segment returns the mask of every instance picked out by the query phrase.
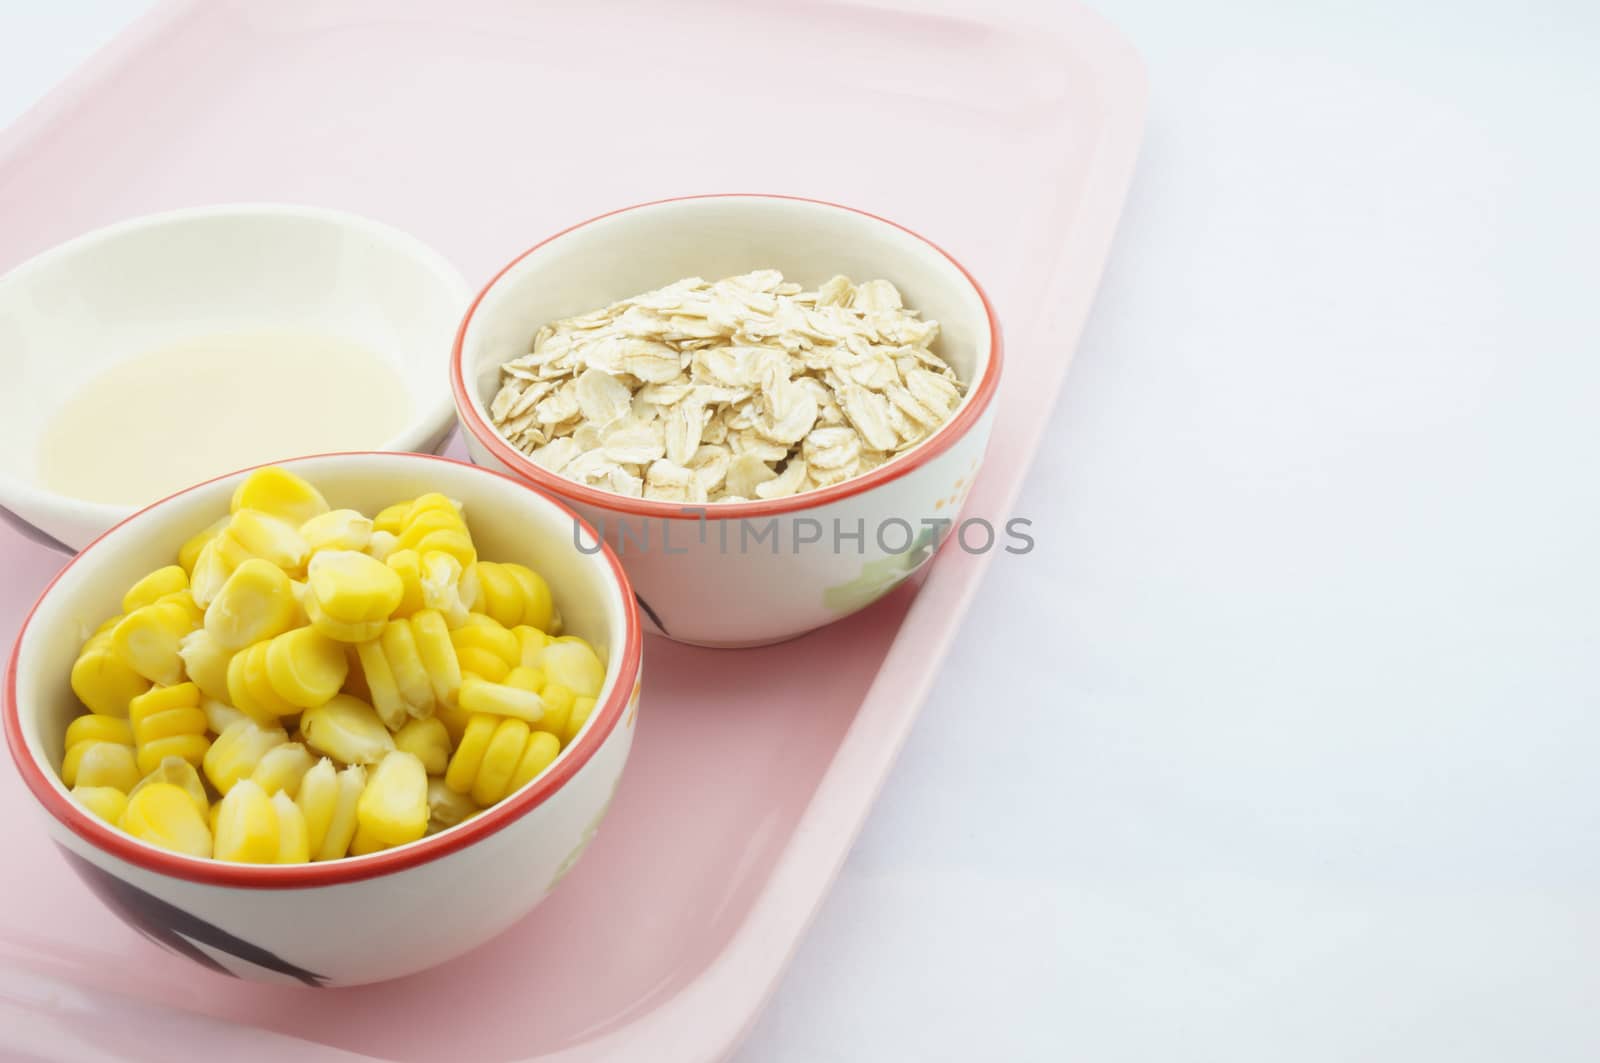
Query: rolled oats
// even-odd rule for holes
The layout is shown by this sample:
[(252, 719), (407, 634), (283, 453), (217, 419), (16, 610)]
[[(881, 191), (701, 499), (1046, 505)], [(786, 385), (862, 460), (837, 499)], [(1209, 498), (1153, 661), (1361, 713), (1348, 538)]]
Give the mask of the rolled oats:
[(585, 484), (629, 496), (688, 503), (780, 498), (835, 484), (867, 472), (922, 442), (954, 413), (965, 390), (947, 363), (930, 349), (940, 328), (906, 307), (895, 285), (880, 278), (857, 285), (840, 275), (809, 292), (768, 268), (710, 283), (696, 276), (539, 329), (528, 352), (501, 365), (501, 387), (489, 405), (490, 419), (503, 435), (540, 467)]

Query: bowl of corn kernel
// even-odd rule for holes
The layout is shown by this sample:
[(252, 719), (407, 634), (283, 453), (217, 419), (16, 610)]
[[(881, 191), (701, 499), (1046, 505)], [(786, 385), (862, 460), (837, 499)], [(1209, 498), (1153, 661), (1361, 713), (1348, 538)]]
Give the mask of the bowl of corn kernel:
[(452, 384), (462, 433), (474, 462), (516, 475), (570, 503), (618, 552), (654, 631), (677, 641), (716, 647), (760, 645), (794, 637), (864, 608), (910, 577), (951, 537), (986, 450), (1002, 366), (1002, 344), (995, 312), (973, 277), (940, 247), (897, 224), (850, 207), (787, 196), (711, 194), (620, 209), (567, 229), (524, 252), (484, 288), (462, 321), (452, 357)]
[(243, 977), (342, 986), (390, 979), (438, 964), (487, 940), (530, 911), (571, 868), (597, 830), (622, 772), (632, 739), (641, 663), (641, 631), (632, 592), (613, 553), (566, 507), (503, 475), (425, 454), (349, 453), (296, 459), (203, 482), (135, 514), (83, 550), (46, 589), (20, 631), (3, 688), (5, 733), (14, 759), (69, 864), (118, 915), (151, 938), (207, 966)]

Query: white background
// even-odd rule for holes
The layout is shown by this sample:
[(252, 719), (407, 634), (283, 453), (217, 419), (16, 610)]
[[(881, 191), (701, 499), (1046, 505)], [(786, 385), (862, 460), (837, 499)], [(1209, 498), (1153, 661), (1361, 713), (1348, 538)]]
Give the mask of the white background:
[[(1600, 206), (1600, 8), (1591, 3), (1175, 3), (1105, 0), (1099, 5), (1144, 52), (1153, 87), (1145, 150), (1099, 301), (1018, 513), (1034, 520), (1038, 551), (997, 560), (876, 812), (739, 1063), (1037, 1060), (1400, 1061), (1600, 1059)], [(147, 5), (137, 0), (0, 0), (0, 124), (9, 121)]]

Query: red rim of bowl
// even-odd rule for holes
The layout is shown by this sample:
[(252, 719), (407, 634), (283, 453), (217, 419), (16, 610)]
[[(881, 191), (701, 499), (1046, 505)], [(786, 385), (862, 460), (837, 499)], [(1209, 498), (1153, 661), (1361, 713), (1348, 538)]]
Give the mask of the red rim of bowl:
[[(326, 887), (376, 877), (424, 864), (455, 852), (502, 829), (546, 801), (589, 761), (622, 719), (639, 674), (642, 655), (642, 630), (634, 594), (617, 558), (592, 527), (566, 505), (518, 479), (492, 469), (432, 455), (381, 451), (358, 451), (310, 455), (254, 466), (201, 482), (140, 509), (89, 543), (51, 580), (24, 618), (8, 662), (0, 707), (11, 756), (32, 793), (53, 816), (85, 841), (143, 869), (195, 882), (221, 886), (274, 889)], [(546, 773), (521, 790), (459, 825), (428, 838), (378, 853), (323, 862), (289, 865), (250, 865), (190, 857), (146, 845), (110, 826), (58, 791), (30, 751), (22, 733), (16, 686), (20, 649), (37, 611), (64, 574), (117, 529), (176, 498), (265, 465), (293, 465), (314, 459), (369, 456), (410, 458), (466, 468), (533, 492), (575, 521), (604, 547), (602, 554), (616, 580), (623, 605), (623, 644), (617, 652), (617, 682), (606, 702), (597, 708), (585, 732)]]
[[(459, 416), (468, 432), (498, 459), (522, 477), (548, 490), (589, 505), (638, 516), (669, 519), (731, 519), (777, 516), (833, 503), (872, 489), (912, 472), (949, 448), (984, 414), (998, 387), (1003, 359), (1002, 333), (994, 307), (980, 284), (959, 261), (931, 240), (898, 223), (863, 210), (823, 200), (797, 196), (757, 193), (725, 193), (670, 197), (616, 209), (572, 225), (530, 247), (495, 274), (471, 302), (456, 335), (451, 357), (451, 384)], [(906, 454), (853, 479), (805, 493), (777, 499), (694, 506), (635, 498), (593, 488), (544, 470), (515, 449), (479, 415), (466, 388), (462, 355), (465, 336), (484, 297), (516, 266), (543, 247), (579, 229), (620, 214), (668, 204), (703, 200), (740, 198), (777, 200), (804, 203), (852, 213), (898, 229), (931, 248), (955, 267), (975, 291), (984, 309), (990, 332), (990, 354), (983, 374), (956, 415)]]

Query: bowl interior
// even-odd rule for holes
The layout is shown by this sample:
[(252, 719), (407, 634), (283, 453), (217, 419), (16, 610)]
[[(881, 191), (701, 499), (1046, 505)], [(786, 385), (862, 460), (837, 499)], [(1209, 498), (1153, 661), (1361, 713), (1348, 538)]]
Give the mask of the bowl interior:
[[(605, 553), (583, 554), (574, 545), (574, 521), (564, 510), (529, 488), (474, 466), (424, 456), (379, 453), (314, 457), (279, 463), (316, 484), (334, 508), (349, 507), (371, 514), (388, 503), (436, 490), (461, 502), (481, 557), (488, 560), (524, 563), (547, 578), (567, 631), (587, 639), (607, 662), (607, 682), (596, 704), (603, 704), (617, 685), (628, 620), (623, 588)], [(68, 793), (58, 778), (66, 724), (83, 710), (69, 687), (70, 669), (84, 640), (100, 622), (118, 612), (121, 595), (131, 583), (152, 569), (172, 563), (179, 544), (226, 511), (231, 494), (243, 472), (197, 487), (142, 512), (111, 531), (64, 570), (25, 625), (16, 650), (16, 707), (21, 731), (30, 754), (61, 794)], [(561, 752), (564, 757), (586, 740), (582, 735)], [(585, 530), (582, 541), (592, 550), (595, 539)], [(600, 715), (597, 711), (584, 726), (586, 734)]]
[[(241, 206), (197, 209), (139, 219), (100, 230), (44, 253), (0, 279), (0, 437), (0, 478), (36, 488), (39, 439), (61, 405), (105, 368), (154, 349), (207, 334), (282, 329), (327, 335), (365, 347), (397, 369), (411, 400), (414, 424), (440, 415), (443, 368), (469, 291), (458, 270), (423, 244), (387, 226), (337, 212), (286, 206)], [(372, 440), (371, 447), (386, 446), (395, 441)], [(106, 426), (107, 438), (115, 438), (116, 425)]]
[(968, 386), (982, 377), (991, 356), (991, 333), (984, 301), (973, 283), (944, 253), (921, 238), (882, 219), (841, 207), (811, 201), (757, 196), (720, 196), (673, 200), (620, 211), (573, 228), (533, 249), (490, 286), (468, 320), (461, 351), (463, 381), (476, 414), (488, 425), (487, 405), (499, 387), (498, 365), (528, 351), (534, 334), (545, 324), (695, 275), (711, 280), (764, 268), (777, 268), (788, 279), (812, 288), (841, 273), (857, 281), (886, 278), (901, 291), (905, 304), (941, 324), (941, 333), (933, 348)]

